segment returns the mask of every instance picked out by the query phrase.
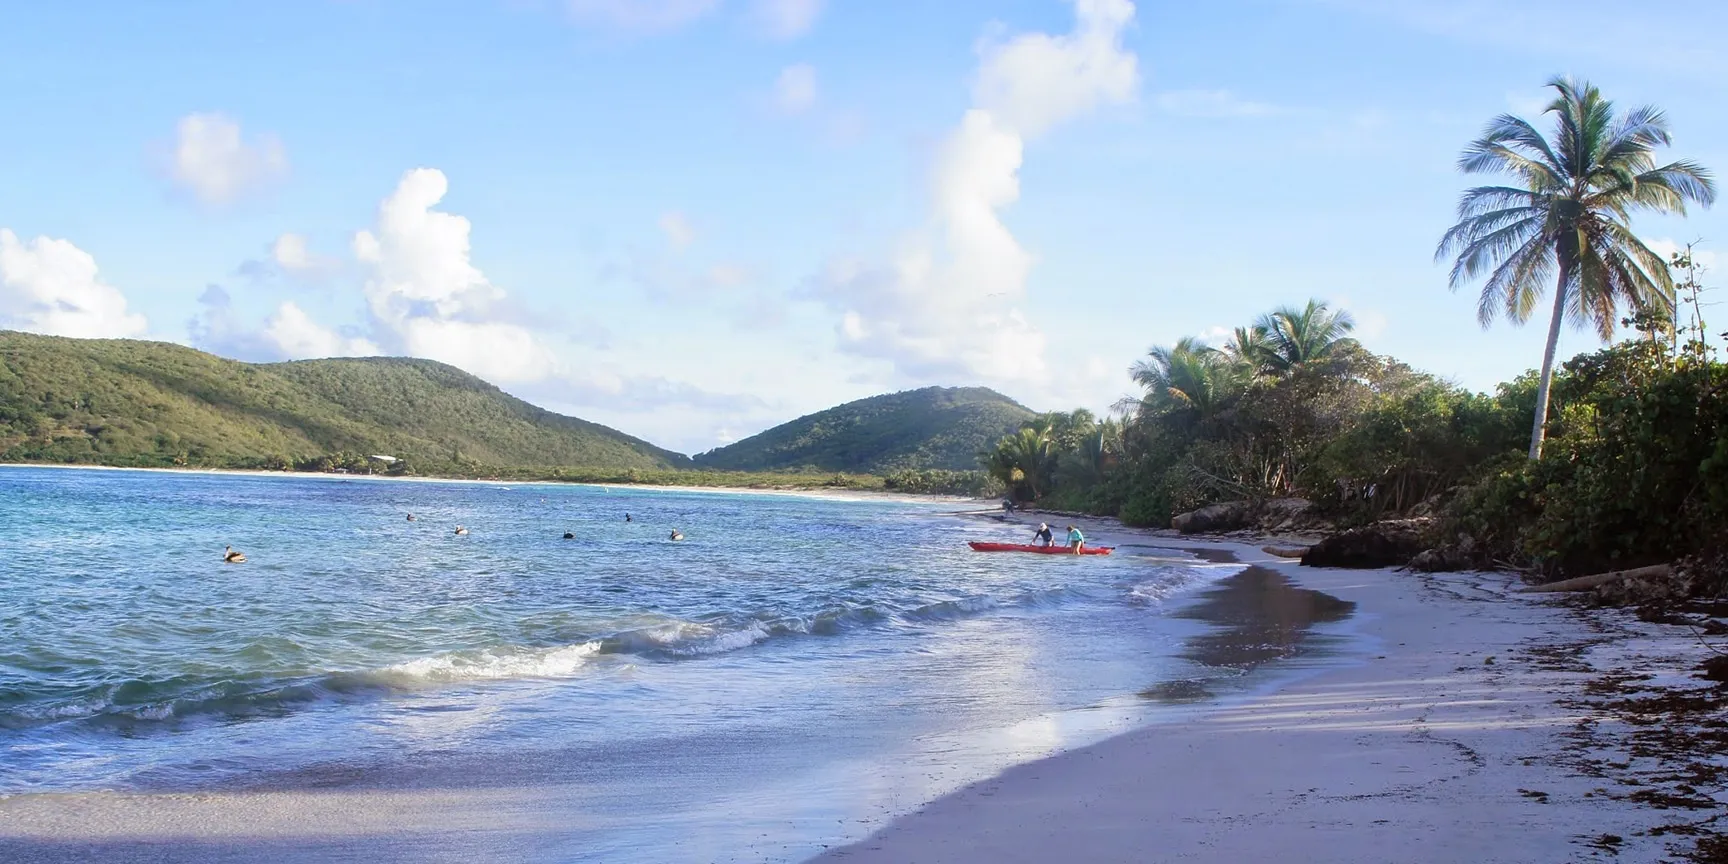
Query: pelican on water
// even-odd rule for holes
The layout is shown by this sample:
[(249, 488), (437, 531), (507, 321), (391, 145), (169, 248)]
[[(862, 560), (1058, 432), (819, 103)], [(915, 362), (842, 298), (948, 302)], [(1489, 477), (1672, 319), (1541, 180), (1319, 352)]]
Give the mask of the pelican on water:
[(244, 563), (248, 560), (243, 553), (233, 549), (229, 546), (225, 548), (224, 559), (225, 563)]

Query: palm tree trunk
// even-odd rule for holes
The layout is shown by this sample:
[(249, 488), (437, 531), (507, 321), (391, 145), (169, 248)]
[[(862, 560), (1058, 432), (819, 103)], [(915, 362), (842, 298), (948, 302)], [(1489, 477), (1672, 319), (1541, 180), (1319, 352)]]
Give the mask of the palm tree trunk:
[(1545, 426), (1549, 408), (1551, 379), (1558, 338), (1563, 319), (1570, 269), (1562, 263), (1555, 292), (1554, 306), (1542, 364), (1529, 451), (1529, 458), (1534, 461), (1540, 458), (1545, 438)]

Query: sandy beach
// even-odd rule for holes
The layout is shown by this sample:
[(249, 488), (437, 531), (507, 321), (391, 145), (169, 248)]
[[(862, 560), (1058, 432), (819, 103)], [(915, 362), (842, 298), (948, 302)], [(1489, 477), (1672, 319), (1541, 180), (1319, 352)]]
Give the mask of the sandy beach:
[[(1696, 829), (1724, 813), (1721, 693), (1693, 670), (1708, 652), (1689, 628), (1642, 623), (1626, 611), (1572, 609), (1546, 595), (1514, 594), (1518, 581), (1511, 574), (1420, 574), (1307, 569), (1244, 544), (1208, 544), (1233, 550), (1243, 562), (1278, 570), (1302, 585), (1355, 603), (1373, 653), (1361, 664), (1318, 675), (1185, 723), (1155, 726), (1019, 767), (932, 802), (868, 838), (815, 859), (826, 862), (1151, 862), (1174, 861), (1486, 862), (1665, 861), (1694, 846)], [(1703, 710), (1679, 718), (1651, 713), (1673, 693), (1712, 694)], [(1135, 542), (1135, 537), (1094, 521), (1088, 534), (1101, 543)], [(1651, 746), (1665, 731), (1687, 748)]]

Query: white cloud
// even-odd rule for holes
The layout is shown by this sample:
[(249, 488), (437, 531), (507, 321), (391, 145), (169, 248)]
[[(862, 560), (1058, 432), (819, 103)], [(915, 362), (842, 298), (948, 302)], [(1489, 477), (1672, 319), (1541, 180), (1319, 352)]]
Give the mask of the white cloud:
[(1238, 118), (1267, 116), (1284, 113), (1283, 109), (1271, 104), (1242, 99), (1228, 90), (1181, 90), (1158, 93), (1153, 100), (1159, 110), (1178, 116), (1210, 118)]
[(292, 233), (283, 233), (273, 243), (271, 249), (271, 259), (284, 270), (291, 272), (308, 270), (316, 267), (317, 263), (311, 255), (306, 236)]
[(664, 213), (660, 218), (658, 225), (670, 244), (676, 249), (681, 251), (694, 242), (696, 234), (693, 226), (683, 213), (675, 211)]
[(818, 92), (816, 70), (810, 64), (796, 64), (783, 69), (776, 80), (774, 91), (774, 101), (777, 108), (787, 114), (798, 114), (807, 111), (815, 105)]
[(1197, 337), (1201, 342), (1213, 347), (1220, 347), (1234, 337), (1234, 328), (1223, 325), (1214, 325), (1201, 331)]
[(26, 243), (8, 229), (0, 229), (0, 326), (45, 334), (83, 338), (122, 338), (142, 335), (148, 325), (144, 316), (128, 311), (126, 297), (117, 289), (101, 282), (94, 258), (67, 240), (40, 236)]
[(1074, 32), (1059, 37), (1038, 33), (1024, 34), (1004, 43), (985, 43), (981, 48), (981, 64), (973, 89), (974, 106), (991, 114), (999, 124), (1024, 137), (1033, 137), (1058, 124), (1090, 112), (1101, 103), (1130, 101), (1138, 84), (1137, 57), (1121, 48), (1122, 33), (1135, 16), (1135, 6), (1130, 0), (1073, 0), (1078, 17)]
[(363, 289), (373, 324), (373, 335), (386, 349), (446, 362), (496, 382), (536, 381), (554, 374), (556, 364), (550, 351), (526, 327), (494, 319), (506, 296), (504, 290), (492, 284), (470, 261), (470, 223), (463, 217), (433, 209), (447, 193), (448, 183), (441, 170), (422, 168), (405, 173), (395, 191), (380, 204), (375, 231), (358, 231), (353, 242), (355, 258), (371, 271)]
[(244, 140), (238, 123), (219, 113), (193, 113), (179, 120), (169, 173), (173, 180), (205, 204), (224, 205), (263, 188), (285, 176), (288, 168), (285, 150), (279, 140), (270, 135), (261, 135), (249, 142)]
[(1034, 260), (1001, 220), (1001, 211), (1017, 201), (1024, 141), (1102, 104), (1132, 100), (1138, 79), (1137, 59), (1122, 47), (1121, 38), (1135, 11), (1128, 0), (1076, 0), (1077, 26), (1063, 37), (1034, 33), (983, 46), (974, 94), (976, 104), (938, 149), (932, 172), (932, 229), (912, 239), (891, 263), (876, 265), (856, 260), (834, 262), (812, 282), (811, 291), (841, 312), (838, 334), (843, 349), (891, 362), (903, 376), (927, 381), (974, 377), (1005, 381), (1040, 381), (1047, 377), (1044, 336), (1019, 309)]
[(796, 39), (808, 33), (813, 27), (822, 10), (824, 0), (756, 0), (752, 12), (754, 19), (765, 34), (771, 38), (783, 40)]
[(283, 359), (302, 359), (347, 356), (377, 356), (384, 353), (377, 345), (364, 338), (348, 337), (316, 323), (296, 303), (282, 302), (265, 321), (261, 334)]
[(580, 23), (597, 25), (630, 32), (653, 32), (671, 30), (690, 24), (710, 14), (720, 5), (720, 0), (567, 0), (566, 7), (572, 19)]

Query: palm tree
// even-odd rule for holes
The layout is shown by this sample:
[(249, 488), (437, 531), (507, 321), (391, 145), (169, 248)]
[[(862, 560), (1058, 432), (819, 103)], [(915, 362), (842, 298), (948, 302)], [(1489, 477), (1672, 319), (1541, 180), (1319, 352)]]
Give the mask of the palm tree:
[(1054, 452), (1047, 425), (1030, 422), (1016, 432), (1002, 438), (994, 449), (979, 454), (986, 471), (1012, 489), (1023, 484), (1034, 501), (1040, 497), (1048, 484), (1047, 480), (1054, 467)]
[(1344, 345), (1354, 343), (1347, 336), (1356, 327), (1353, 318), (1344, 310), (1333, 311), (1323, 302), (1311, 300), (1300, 310), (1285, 305), (1261, 317), (1252, 329), (1261, 333), (1259, 344), (1249, 343), (1263, 374), (1278, 376), (1288, 375), (1306, 364), (1328, 358)]
[(1436, 249), (1436, 260), (1457, 255), (1449, 277), (1452, 290), (1487, 273), (1478, 304), (1478, 319), (1486, 329), (1501, 313), (1518, 325), (1528, 320), (1551, 278), (1556, 289), (1541, 371), (1529, 453), (1532, 460), (1541, 457), (1555, 350), (1563, 317), (1577, 326), (1592, 325), (1605, 341), (1612, 336), (1620, 303), (1671, 310), (1675, 291), (1666, 263), (1633, 234), (1628, 223), (1634, 210), (1684, 214), (1687, 200), (1709, 205), (1716, 195), (1709, 171), (1687, 160), (1656, 166), (1652, 151), (1671, 142), (1665, 115), (1649, 105), (1616, 116), (1611, 102), (1589, 83), (1558, 77), (1548, 83), (1558, 94), (1543, 112), (1555, 116), (1554, 136), (1547, 140), (1527, 121), (1512, 115), (1497, 116), (1459, 158), (1463, 172), (1513, 174), (1518, 185), (1473, 187), (1463, 194), (1458, 206), (1459, 222), (1446, 232)]
[(1199, 417), (1211, 416), (1225, 399), (1234, 393), (1239, 382), (1236, 371), (1221, 353), (1190, 336), (1182, 338), (1172, 347), (1153, 347), (1145, 359), (1136, 361), (1130, 368), (1131, 378), (1145, 390), (1145, 395), (1131, 406), (1145, 416), (1190, 412)]
[(1266, 329), (1257, 325), (1249, 327), (1237, 327), (1221, 351), (1228, 361), (1254, 374), (1258, 374), (1262, 366), (1263, 357), (1269, 349), (1269, 335)]

